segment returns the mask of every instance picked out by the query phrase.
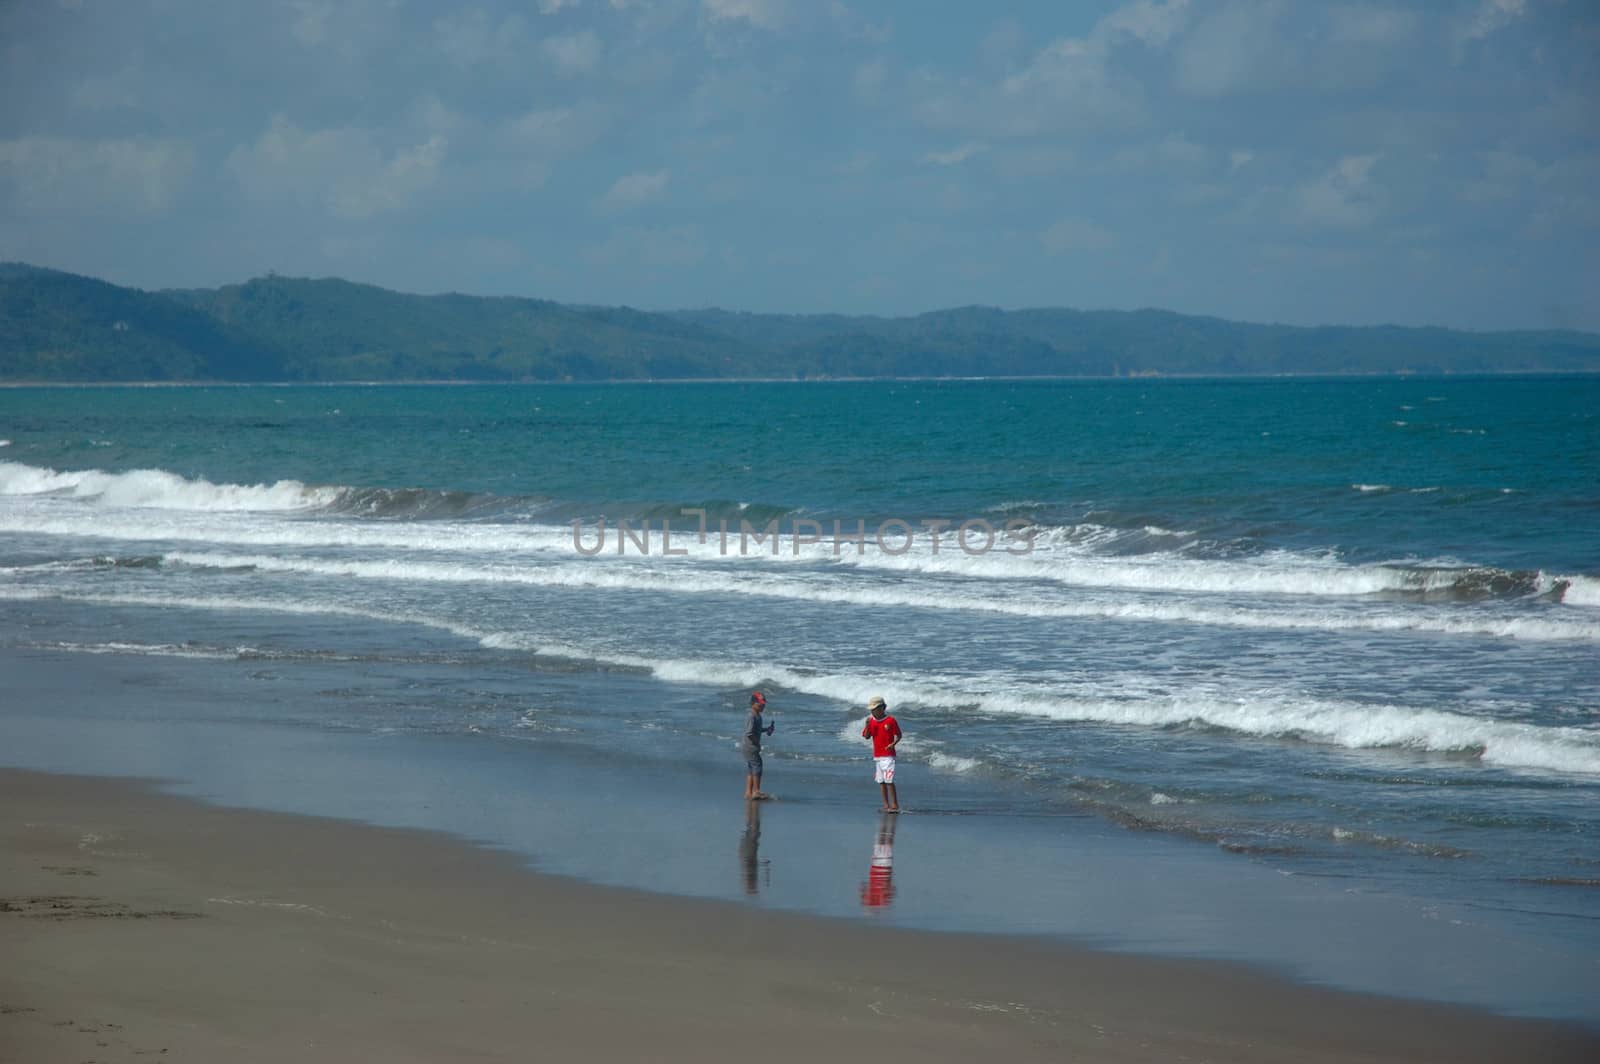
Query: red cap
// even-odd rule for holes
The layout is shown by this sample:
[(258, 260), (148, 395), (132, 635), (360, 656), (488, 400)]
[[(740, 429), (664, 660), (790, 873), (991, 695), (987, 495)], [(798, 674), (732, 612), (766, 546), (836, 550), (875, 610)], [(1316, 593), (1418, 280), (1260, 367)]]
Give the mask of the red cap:
[(762, 705), (766, 705), (766, 697), (759, 691), (754, 691), (751, 696), (751, 702)]

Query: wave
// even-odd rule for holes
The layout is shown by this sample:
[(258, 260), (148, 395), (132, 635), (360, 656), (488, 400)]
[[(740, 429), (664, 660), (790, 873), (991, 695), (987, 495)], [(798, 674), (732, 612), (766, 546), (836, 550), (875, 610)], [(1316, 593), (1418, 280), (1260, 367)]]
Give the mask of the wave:
[(627, 590), (676, 594), (729, 594), (877, 608), (890, 607), (986, 612), (1024, 618), (1093, 619), (1190, 624), (1270, 630), (1297, 629), (1431, 632), (1540, 640), (1600, 641), (1600, 620), (1488, 615), (1454, 616), (1403, 611), (1297, 610), (1222, 607), (1172, 600), (1062, 600), (1042, 595), (984, 591), (980, 585), (919, 590), (902, 585), (869, 587), (844, 586), (824, 572), (805, 579), (774, 578), (765, 572), (689, 571), (582, 563), (556, 566), (490, 566), (407, 560), (366, 561), (171, 551), (162, 561), (196, 568), (269, 572), (377, 580)]
[[(892, 706), (1003, 716), (1026, 716), (1068, 723), (1095, 723), (1166, 729), (1182, 726), (1204, 726), (1255, 738), (1291, 739), (1351, 749), (1392, 749), (1467, 754), (1487, 764), (1514, 769), (1532, 769), (1582, 775), (1600, 775), (1600, 731), (1487, 720), (1447, 711), (1391, 705), (1372, 705), (1286, 698), (1273, 691), (1247, 697), (1176, 696), (1122, 700), (1065, 698), (1019, 692), (1002, 694), (961, 689), (958, 680), (932, 684), (921, 678), (813, 671), (784, 664), (677, 659), (664, 661), (626, 654), (593, 655), (597, 663), (638, 668), (664, 681), (720, 687), (774, 687), (839, 701), (854, 709), (867, 691), (881, 692)], [(485, 645), (505, 649), (531, 649), (523, 637), (508, 633), (491, 638)], [(855, 725), (847, 725), (840, 735), (853, 741)]]
[(1226, 594), (1262, 594), (1316, 597), (1352, 597), (1382, 595), (1424, 598), (1515, 598), (1554, 592), (1565, 577), (1548, 575), (1538, 570), (1509, 570), (1486, 566), (1456, 566), (1401, 562), (1349, 565), (1322, 555), (1273, 550), (1248, 560), (1195, 559), (1173, 551), (1132, 560), (1061, 548), (1046, 535), (1031, 554), (1010, 554), (1000, 551), (968, 555), (957, 549), (891, 555), (877, 551), (858, 557), (845, 553), (840, 564), (905, 571), (916, 571), (998, 579), (1046, 580), (1074, 587), (1116, 588), (1136, 591)]
[[(946, 544), (935, 552), (926, 542), (917, 550), (896, 556), (876, 550), (869, 539), (864, 555), (847, 542), (835, 557), (832, 542), (797, 546), (786, 540), (777, 555), (751, 544), (749, 553), (739, 554), (737, 537), (731, 537), (725, 554), (713, 533), (705, 543), (674, 533), (672, 550), (688, 552), (683, 558), (663, 557), (664, 541), (658, 530), (646, 537), (644, 552), (631, 541), (621, 553), (613, 529), (596, 564), (619, 556), (670, 566), (702, 562), (823, 565), (991, 580), (1048, 582), (1073, 587), (1155, 592), (1331, 598), (1383, 595), (1429, 599), (1519, 598), (1543, 595), (1585, 605), (1597, 600), (1594, 578), (1488, 567), (1393, 563), (1352, 566), (1321, 556), (1274, 550), (1249, 561), (1199, 560), (1171, 552), (1132, 559), (1097, 556), (1088, 535), (1064, 544), (1041, 537), (1041, 547), (1030, 554), (966, 554)], [(62, 514), (35, 510), (0, 515), (0, 532), (264, 547), (334, 548), (348, 547), (547, 557), (575, 561), (574, 530), (560, 525), (454, 521), (384, 524), (339, 520), (285, 520), (239, 513), (200, 515), (117, 513)], [(593, 528), (580, 534), (586, 547), (595, 543)]]
[(103, 655), (109, 654), (184, 658), (204, 660), (222, 660), (235, 661), (251, 652), (251, 648), (242, 647), (225, 649), (176, 644), (142, 644), (121, 642), (83, 643), (61, 641), (59, 642), (23, 644), (32, 649)]
[(216, 484), (203, 479), (190, 479), (159, 469), (142, 469), (119, 473), (90, 470), (64, 472), (12, 462), (0, 462), (0, 496), (50, 495), (85, 499), (112, 506), (205, 511), (304, 511), (327, 506), (338, 498), (340, 488), (313, 488), (295, 480), (281, 480), (267, 485)]
[(219, 484), (158, 469), (112, 472), (96, 469), (66, 471), (0, 461), (0, 496), (38, 496), (71, 498), (109, 507), (206, 512), (229, 511), (286, 511), (394, 521), (496, 517), (627, 521), (637, 523), (671, 520), (686, 528), (687, 514), (714, 523), (748, 521), (758, 527), (797, 513), (792, 508), (757, 502), (717, 499), (687, 501), (587, 502), (555, 499), (544, 495), (497, 495), (493, 493), (416, 487), (399, 488), (335, 485), (309, 486), (298, 480), (282, 480), (269, 484)]
[(535, 512), (550, 501), (537, 497), (510, 500), (487, 493), (410, 488), (400, 489), (376, 488), (335, 488), (333, 497), (321, 507), (324, 512), (337, 515), (395, 520), (418, 520), (504, 514), (510, 510), (524, 508), (529, 512)]
[[(0, 515), (0, 531), (257, 546), (351, 546), (481, 553), (508, 552), (576, 557), (578, 542), (593, 544), (599, 525), (558, 523), (557, 516), (574, 505), (542, 496), (508, 496), (427, 489), (311, 487), (293, 479), (258, 485), (216, 484), (159, 470), (59, 472), (18, 463), (0, 462), (0, 496), (18, 497), (21, 508)], [(1198, 539), (1190, 532), (1144, 523), (1121, 527), (1086, 521), (1030, 528), (1029, 549), (1001, 533), (988, 551), (968, 554), (948, 530), (937, 545), (924, 531), (904, 553), (896, 553), (897, 537), (883, 550), (869, 533), (863, 550), (824, 531), (818, 544), (785, 536), (776, 556), (761, 542), (742, 546), (736, 533), (725, 548), (714, 531), (701, 543), (689, 524), (679, 525), (670, 544), (690, 562), (732, 557), (755, 562), (796, 562), (996, 580), (1047, 581), (1071, 587), (1200, 594), (1338, 597), (1383, 595), (1431, 599), (1520, 598), (1543, 595), (1575, 605), (1600, 605), (1600, 580), (1589, 577), (1458, 564), (1406, 561), (1351, 565), (1332, 554), (1267, 550), (1239, 559), (1237, 545)], [(681, 504), (621, 503), (589, 506), (610, 514), (604, 555), (642, 553), (635, 540), (618, 552), (617, 519), (656, 523), (641, 539), (651, 558), (660, 557), (666, 544), (658, 522), (682, 515)], [(759, 527), (797, 511), (761, 504), (704, 499), (696, 504), (711, 523), (742, 515)], [(51, 501), (65, 497), (99, 504), (84, 512)], [(1150, 514), (1131, 514), (1129, 520), (1148, 523)]]
[(1202, 726), (1248, 737), (1294, 740), (1351, 749), (1389, 749), (1466, 755), (1490, 766), (1591, 776), (1600, 775), (1600, 729), (1548, 726), (1479, 718), (1445, 710), (1389, 704), (1371, 704), (1300, 698), (1273, 690), (1224, 696), (1204, 692), (1120, 698), (1081, 698), (1021, 686), (999, 691), (987, 682), (979, 690), (971, 679), (898, 673), (860, 673), (773, 662), (746, 662), (685, 658), (666, 659), (559, 643), (511, 631), (489, 631), (426, 615), (302, 601), (282, 602), (262, 599), (118, 594), (70, 594), (0, 586), (0, 600), (57, 600), (101, 604), (359, 617), (382, 622), (424, 625), (477, 641), (481, 647), (578, 662), (590, 667), (634, 669), (668, 683), (725, 688), (771, 687), (831, 700), (854, 714), (868, 692), (883, 694), (891, 705), (944, 712), (1161, 729)]
[(1590, 607), (1600, 607), (1600, 577), (1578, 576), (1560, 578), (1567, 584), (1562, 592), (1561, 601), (1566, 604)]

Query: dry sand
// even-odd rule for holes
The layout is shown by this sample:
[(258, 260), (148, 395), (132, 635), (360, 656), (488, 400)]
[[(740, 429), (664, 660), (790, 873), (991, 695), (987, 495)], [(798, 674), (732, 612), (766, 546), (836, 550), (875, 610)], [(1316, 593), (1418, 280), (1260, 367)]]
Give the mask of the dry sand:
[(164, 795), (138, 783), (0, 770), (0, 1061), (346, 1061), (565, 1060), (582, 1061), (1011, 1061), (1592, 1061), (1600, 1058), (1600, 1035), (1576, 1028), (1299, 986), (1224, 964), (1109, 955), (1033, 940), (911, 932), (594, 886), (527, 872), (517, 859), (447, 837), (319, 819), (220, 808)]

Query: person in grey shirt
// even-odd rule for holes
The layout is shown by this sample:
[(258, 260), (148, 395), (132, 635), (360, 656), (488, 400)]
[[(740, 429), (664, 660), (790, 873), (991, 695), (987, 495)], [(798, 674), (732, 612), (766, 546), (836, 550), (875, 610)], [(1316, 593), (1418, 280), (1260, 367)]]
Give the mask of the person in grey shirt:
[(772, 735), (776, 724), (765, 724), (762, 715), (766, 705), (766, 698), (760, 691), (752, 692), (750, 700), (750, 711), (741, 740), (741, 750), (747, 763), (747, 778), (744, 796), (746, 800), (764, 800), (772, 797), (761, 790), (761, 783), (763, 772), (763, 760), (761, 752), (762, 735)]

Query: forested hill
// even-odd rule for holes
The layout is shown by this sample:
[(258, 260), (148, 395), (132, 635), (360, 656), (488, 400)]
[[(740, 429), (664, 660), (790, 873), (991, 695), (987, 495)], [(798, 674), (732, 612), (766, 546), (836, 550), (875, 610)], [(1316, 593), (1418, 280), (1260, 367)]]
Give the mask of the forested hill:
[(1134, 312), (960, 308), (901, 318), (736, 313), (718, 310), (656, 313), (519, 298), (405, 294), (337, 279), (261, 278), (216, 289), (149, 292), (21, 264), (0, 264), (0, 381), (301, 380), (578, 380), (755, 377), (1001, 376), (1171, 374), (1312, 374), (1422, 372), (1600, 371), (1600, 335), (1567, 331), (1477, 333), (1432, 328), (1260, 326), (1148, 309)]

